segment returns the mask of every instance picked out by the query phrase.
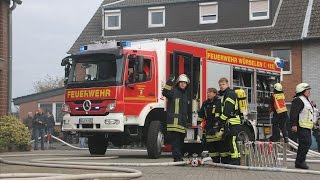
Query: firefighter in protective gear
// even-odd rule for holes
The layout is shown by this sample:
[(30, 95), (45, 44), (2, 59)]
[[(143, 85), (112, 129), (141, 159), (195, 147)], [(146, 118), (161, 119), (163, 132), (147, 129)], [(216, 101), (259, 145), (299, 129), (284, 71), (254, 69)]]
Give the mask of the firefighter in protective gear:
[(290, 119), (292, 127), (292, 131), (297, 133), (298, 135), (299, 146), (298, 147), (297, 154), (295, 162), (295, 166), (296, 168), (305, 169), (309, 169), (305, 161), (306, 159), (306, 155), (311, 145), (311, 130), (313, 127), (315, 119), (315, 110), (311, 103), (309, 99), (311, 91), (311, 87), (306, 83), (301, 83), (296, 86), (296, 95), (292, 102), (292, 104), (290, 112)]
[(283, 91), (282, 90), (282, 86), (280, 83), (276, 83), (275, 85), (274, 83), (274, 90), (272, 96), (270, 100), (270, 109), (273, 113), (272, 124), (272, 135), (270, 139), (271, 141), (275, 142), (279, 142), (280, 140), (280, 130), (281, 130), (284, 140), (285, 143), (289, 142), (288, 141), (288, 135), (286, 123), (288, 122), (289, 117), (288, 117), (286, 105), (285, 100), (285, 95)]
[(223, 163), (227, 163), (227, 161), (229, 154), (224, 146), (222, 146), (222, 140), (223, 130), (224, 130), (220, 123), (217, 122), (216, 113), (220, 114), (216, 111), (216, 110), (220, 103), (217, 94), (217, 90), (214, 88), (208, 88), (207, 93), (207, 100), (203, 102), (203, 103), (198, 113), (199, 118), (204, 119), (202, 120), (206, 122), (205, 130), (206, 146), (209, 152), (209, 156), (211, 157), (213, 162), (218, 163), (222, 162)]
[(239, 152), (237, 147), (236, 140), (238, 134), (241, 127), (241, 120), (239, 114), (240, 114), (238, 106), (238, 101), (237, 96), (234, 91), (229, 88), (228, 78), (221, 78), (219, 81), (219, 85), (220, 89), (219, 93), (222, 98), (221, 99), (221, 107), (218, 111), (220, 112), (218, 122), (222, 121), (221, 122), (224, 127), (225, 139), (222, 146), (228, 147), (230, 152), (230, 160), (229, 164), (236, 165), (240, 165), (240, 152)]
[(190, 81), (188, 77), (184, 74), (181, 74), (177, 80), (174, 84), (175, 77), (171, 74), (163, 90), (162, 94), (166, 97), (168, 101), (167, 112), (167, 122), (166, 126), (169, 139), (172, 146), (172, 155), (175, 162), (179, 161), (183, 161), (182, 156), (182, 150), (184, 142), (184, 139), (186, 131), (186, 126), (188, 111), (188, 100), (187, 87)]

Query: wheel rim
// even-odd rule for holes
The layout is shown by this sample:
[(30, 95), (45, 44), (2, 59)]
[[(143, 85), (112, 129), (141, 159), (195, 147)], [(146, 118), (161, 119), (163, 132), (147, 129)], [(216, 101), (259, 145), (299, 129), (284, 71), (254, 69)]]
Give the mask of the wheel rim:
[(240, 133), (239, 131), (238, 137), (239, 141), (244, 142), (248, 142), (249, 141), (249, 137), (247, 133), (245, 131), (241, 131)]
[(162, 132), (160, 131), (159, 130), (157, 140), (157, 145), (159, 150), (159, 154), (162, 150), (162, 147), (164, 143), (164, 137)]

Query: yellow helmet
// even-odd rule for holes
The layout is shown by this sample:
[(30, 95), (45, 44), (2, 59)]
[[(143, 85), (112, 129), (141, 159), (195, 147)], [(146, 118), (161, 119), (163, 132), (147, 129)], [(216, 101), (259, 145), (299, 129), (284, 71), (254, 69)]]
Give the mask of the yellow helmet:
[(186, 74), (182, 74), (178, 77), (177, 82), (177, 83), (182, 82), (186, 82), (188, 85), (190, 82), (190, 81)]
[(275, 85), (274, 83), (274, 89), (277, 91), (282, 91), (282, 85), (280, 83), (276, 83)]

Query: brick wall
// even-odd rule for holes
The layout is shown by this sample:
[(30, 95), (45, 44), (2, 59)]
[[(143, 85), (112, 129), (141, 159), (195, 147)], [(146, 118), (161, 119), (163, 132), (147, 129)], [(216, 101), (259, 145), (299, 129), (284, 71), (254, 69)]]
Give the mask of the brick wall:
[(0, 116), (5, 115), (7, 114), (8, 110), (8, 11), (9, 5), (7, 1), (3, 1), (1, 0), (0, 3), (0, 78)]
[(302, 81), (308, 83), (312, 87), (310, 99), (315, 101), (317, 105), (318, 109), (320, 106), (320, 71), (319, 73), (320, 67), (320, 42), (319, 40), (315, 41), (307, 41), (303, 43), (302, 52), (302, 63), (303, 61), (302, 70)]

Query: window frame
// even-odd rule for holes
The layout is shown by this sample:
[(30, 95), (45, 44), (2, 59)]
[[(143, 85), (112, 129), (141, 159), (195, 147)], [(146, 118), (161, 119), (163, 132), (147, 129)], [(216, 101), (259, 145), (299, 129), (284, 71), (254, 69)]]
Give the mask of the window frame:
[[(249, 0), (249, 19), (250, 21), (261, 20), (266, 20), (270, 18), (270, 0)], [(253, 11), (252, 8), (252, 4), (250, 3), (254, 2), (258, 2), (259, 1), (268, 1), (267, 14), (266, 16), (253, 17), (253, 13), (258, 12), (263, 12), (261, 11)]]
[[(157, 7), (149, 7), (148, 10), (148, 28), (154, 28), (161, 27), (165, 27), (165, 6), (161, 6)], [(152, 13), (156, 13), (158, 12), (162, 12), (163, 21), (162, 24), (152, 24)]]
[[(199, 24), (211, 24), (218, 23), (218, 2), (208, 2), (204, 3), (199, 3)], [(214, 20), (203, 20), (202, 12), (202, 8), (200, 7), (209, 6), (211, 5), (215, 5), (216, 7), (216, 15), (215, 13), (216, 19)]]
[[(285, 50), (289, 50), (290, 54), (289, 55), (290, 59), (288, 60), (289, 62), (289, 66), (290, 70), (288, 71), (282, 70), (282, 74), (292, 74), (292, 49), (288, 47), (284, 47), (282, 48), (272, 48), (271, 50), (271, 54), (274, 58), (275, 57), (274, 52), (274, 51)], [(278, 57), (281, 59), (283, 58)]]
[[(117, 10), (104, 10), (104, 29), (107, 30), (120, 30), (121, 28), (121, 10), (119, 9)], [(108, 17), (110, 16), (118, 16), (119, 18), (119, 25), (115, 27), (109, 27), (108, 24)]]
[[(38, 106), (40, 109), (42, 103), (43, 104), (51, 104), (52, 107), (51, 112), (54, 118), (55, 124), (55, 126), (60, 125), (61, 125), (62, 120), (63, 122), (63, 115), (61, 121), (61, 122), (57, 122), (57, 116), (56, 118), (57, 112), (57, 104), (64, 104), (64, 102), (56, 101), (58, 102), (38, 102)], [(44, 113), (47, 113), (45, 112), (47, 111), (43, 110)]]

